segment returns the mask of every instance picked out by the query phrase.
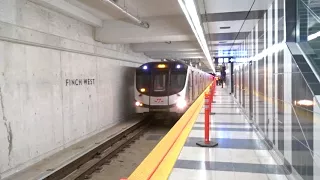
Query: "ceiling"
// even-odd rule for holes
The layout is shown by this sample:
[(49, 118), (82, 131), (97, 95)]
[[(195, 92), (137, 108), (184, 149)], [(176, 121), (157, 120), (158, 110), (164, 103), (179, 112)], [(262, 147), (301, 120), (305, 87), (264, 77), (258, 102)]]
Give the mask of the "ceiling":
[[(142, 20), (147, 21), (151, 26), (147, 29), (140, 27), (128, 20), (127, 16), (123, 12), (102, 0), (38, 0), (33, 2), (37, 3), (92, 25), (95, 29), (94, 36), (96, 40), (105, 43), (119, 44), (123, 43), (131, 45), (133, 51), (143, 53), (153, 59), (172, 59), (183, 60), (190, 63), (197, 64), (202, 64), (199, 68), (206, 71), (210, 71), (208, 62), (205, 57), (195, 36), (179, 5), (178, 0), (113, 0), (120, 6), (126, 9), (126, 11)], [(245, 37), (253, 28), (263, 14), (272, 0), (194, 0), (198, 10), (203, 27), (208, 46), (212, 56), (216, 57), (219, 51), (224, 50), (237, 49)]]
[[(178, 2), (174, 0), (115, 0), (116, 3), (122, 7), (125, 7), (129, 12), (142, 18), (148, 17), (168, 15), (183, 15), (180, 9)], [(104, 3), (100, 0), (65, 0), (78, 7), (85, 9), (94, 15), (104, 20), (109, 19), (122, 19), (126, 17), (125, 15), (118, 10), (112, 7), (106, 3)]]
[(201, 14), (201, 18), (208, 43), (209, 48), (213, 57), (220, 57), (219, 51), (225, 51), (234, 50), (238, 49), (245, 38), (258, 22), (260, 18), (264, 15), (265, 11), (269, 6), (273, 0), (208, 0), (196, 0), (198, 4), (199, 13)]

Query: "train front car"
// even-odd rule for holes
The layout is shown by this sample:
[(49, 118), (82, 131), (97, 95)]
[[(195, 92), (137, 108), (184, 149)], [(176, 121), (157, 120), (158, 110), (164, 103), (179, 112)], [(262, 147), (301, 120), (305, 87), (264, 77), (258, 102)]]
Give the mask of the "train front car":
[(171, 112), (179, 114), (185, 112), (189, 102), (186, 96), (187, 90), (187, 84), (186, 80), (188, 75), (188, 66), (184, 64), (175, 62), (152, 62), (141, 65), (136, 71), (135, 86), (136, 113), (159, 112)]

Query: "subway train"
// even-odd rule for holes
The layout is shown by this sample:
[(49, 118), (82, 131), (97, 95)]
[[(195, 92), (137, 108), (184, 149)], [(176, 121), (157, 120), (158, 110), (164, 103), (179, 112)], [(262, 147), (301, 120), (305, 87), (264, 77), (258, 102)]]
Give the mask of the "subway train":
[(182, 115), (187, 109), (213, 80), (213, 76), (210, 74), (180, 62), (174, 61), (166, 61), (164, 62), (150, 62), (142, 65), (136, 69), (135, 80), (135, 99), (136, 113), (167, 113), (173, 115)]

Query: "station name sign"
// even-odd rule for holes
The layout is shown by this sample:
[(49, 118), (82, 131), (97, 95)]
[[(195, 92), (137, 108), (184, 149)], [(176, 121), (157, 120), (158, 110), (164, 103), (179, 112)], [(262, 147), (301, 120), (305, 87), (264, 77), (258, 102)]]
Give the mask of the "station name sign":
[(218, 57), (243, 57), (247, 56), (247, 51), (237, 50), (219, 50), (218, 53)]
[(95, 79), (66, 79), (65, 82), (66, 86), (77, 86), (90, 85), (94, 85), (95, 83)]

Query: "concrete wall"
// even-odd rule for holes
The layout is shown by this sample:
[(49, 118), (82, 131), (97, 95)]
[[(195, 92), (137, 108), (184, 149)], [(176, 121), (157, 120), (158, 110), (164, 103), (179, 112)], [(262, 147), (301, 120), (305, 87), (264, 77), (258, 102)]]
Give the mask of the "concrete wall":
[[(96, 42), (93, 38), (94, 29), (88, 25), (41, 7), (25, 0), (0, 0), (0, 179), (11, 174), (85, 138), (101, 131), (124, 119), (127, 115), (134, 112), (133, 105), (133, 83), (134, 67), (150, 60), (142, 54), (133, 53), (128, 45), (107, 45)], [(82, 79), (82, 85), (71, 85), (72, 79)], [(89, 84), (84, 84), (84, 79), (95, 79)], [(70, 79), (69, 84), (65, 82)]]

